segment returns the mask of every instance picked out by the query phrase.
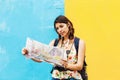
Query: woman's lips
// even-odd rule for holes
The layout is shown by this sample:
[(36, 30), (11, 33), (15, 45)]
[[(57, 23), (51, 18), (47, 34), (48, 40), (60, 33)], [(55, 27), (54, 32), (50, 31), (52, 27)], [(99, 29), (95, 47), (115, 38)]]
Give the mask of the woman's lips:
[(64, 35), (64, 32), (61, 32), (60, 35)]

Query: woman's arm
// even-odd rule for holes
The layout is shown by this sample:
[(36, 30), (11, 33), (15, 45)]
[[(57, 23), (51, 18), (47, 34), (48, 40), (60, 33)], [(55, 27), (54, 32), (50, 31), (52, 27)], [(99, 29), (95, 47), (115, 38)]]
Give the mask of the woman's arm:
[(78, 60), (76, 64), (68, 64), (68, 63), (64, 61), (63, 66), (68, 69), (73, 70), (81, 70), (83, 67), (84, 60), (85, 52), (86, 48), (85, 43), (83, 40), (80, 40), (79, 44), (78, 55)]
[(30, 58), (34, 61), (37, 62), (42, 62), (42, 61), (34, 58)]

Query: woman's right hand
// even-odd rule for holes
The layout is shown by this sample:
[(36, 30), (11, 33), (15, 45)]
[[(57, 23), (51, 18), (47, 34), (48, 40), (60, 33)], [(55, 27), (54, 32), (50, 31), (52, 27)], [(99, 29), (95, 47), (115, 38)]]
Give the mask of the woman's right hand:
[(22, 54), (24, 55), (28, 55), (28, 50), (25, 48), (22, 49)]
[[(22, 54), (27, 56), (28, 54), (28, 50), (25, 48), (22, 49)], [(33, 61), (38, 62), (42, 62), (42, 60), (34, 59), (36, 58), (31, 58)]]

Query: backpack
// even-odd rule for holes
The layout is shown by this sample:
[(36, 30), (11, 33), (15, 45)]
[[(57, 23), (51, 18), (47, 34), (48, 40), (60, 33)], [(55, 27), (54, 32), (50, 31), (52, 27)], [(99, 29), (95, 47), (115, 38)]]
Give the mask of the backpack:
[[(86, 67), (87, 65), (85, 59), (84, 62), (82, 70), (78, 71), (81, 75), (83, 80), (88, 80), (88, 77), (86, 71)], [(79, 38), (75, 37), (74, 42), (75, 48), (78, 56), (79, 41), (81, 40)], [(57, 66), (53, 67), (53, 68), (51, 72), (51, 74), (54, 69), (58, 69), (60, 71), (64, 71), (69, 69), (66, 69), (60, 66)], [(54, 46), (58, 46), (57, 45), (59, 41), (58, 39), (55, 39)]]

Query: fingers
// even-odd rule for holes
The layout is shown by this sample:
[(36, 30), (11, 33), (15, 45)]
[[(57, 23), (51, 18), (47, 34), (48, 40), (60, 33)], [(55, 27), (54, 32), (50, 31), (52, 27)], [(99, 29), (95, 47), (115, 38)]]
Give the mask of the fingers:
[(49, 63), (51, 63), (51, 62), (47, 60), (43, 60)]
[(29, 54), (28, 53), (28, 50), (25, 48), (22, 49), (22, 54), (25, 55)]
[(66, 60), (61, 60), (61, 63), (64, 68), (68, 68), (67, 67), (68, 64)]
[(33, 61), (38, 62), (42, 62), (42, 60), (38, 60), (38, 59), (31, 58)]

